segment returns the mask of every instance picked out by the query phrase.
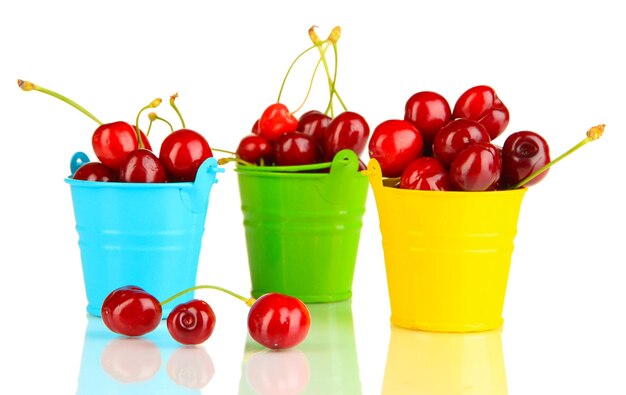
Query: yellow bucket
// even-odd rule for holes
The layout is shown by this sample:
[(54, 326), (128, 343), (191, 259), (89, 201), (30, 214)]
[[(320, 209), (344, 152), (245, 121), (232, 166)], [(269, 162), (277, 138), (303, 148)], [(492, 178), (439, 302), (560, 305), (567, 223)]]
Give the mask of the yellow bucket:
[(526, 189), (507, 191), (473, 192), (427, 191), (405, 190), (383, 186), (380, 164), (372, 158), (366, 171), (373, 189), (379, 216), (391, 309), (391, 323), (400, 327), (439, 332), (465, 332), (484, 331), (498, 328), (503, 324), (502, 313), (519, 212)]

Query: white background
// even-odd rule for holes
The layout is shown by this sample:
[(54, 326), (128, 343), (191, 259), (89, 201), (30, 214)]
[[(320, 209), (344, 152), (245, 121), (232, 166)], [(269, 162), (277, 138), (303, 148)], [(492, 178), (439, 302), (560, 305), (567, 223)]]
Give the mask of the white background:
[[(0, 290), (3, 309), (0, 320), (0, 353), (4, 362), (0, 374), (0, 393), (77, 393), (87, 320), (81, 269), (69, 188), (64, 182), (70, 156), (79, 149), (92, 155), (90, 141), (95, 125), (91, 120), (50, 96), (18, 90), (15, 79), (25, 79), (70, 96), (105, 122), (134, 120), (138, 110), (153, 99), (179, 92), (178, 105), (189, 127), (203, 133), (213, 147), (234, 149), (266, 106), (275, 101), (284, 73), (295, 56), (310, 45), (306, 30), (314, 24), (322, 38), (340, 24), (338, 89), (349, 109), (361, 113), (373, 128), (386, 119), (402, 117), (406, 100), (417, 91), (433, 89), (453, 103), (465, 89), (478, 84), (492, 85), (512, 113), (506, 134), (523, 129), (541, 133), (551, 145), (553, 157), (580, 141), (590, 126), (606, 122), (606, 135), (555, 166), (545, 180), (527, 192), (520, 217), (505, 306), (502, 339), (508, 394), (594, 393), (625, 394), (626, 349), (624, 227), (624, 113), (626, 24), (614, 1), (560, 2), (533, 1), (341, 2), (238, 1), (234, 2), (110, 1), (97, 3), (61, 0), (52, 2), (30, 0), (0, 4), (0, 111), (1, 119)], [(384, 265), (375, 202), (370, 192), (355, 275), (352, 310), (362, 393), (380, 394), (384, 377), (390, 332)], [(200, 262), (199, 283), (215, 283), (245, 294), (250, 287), (236, 177), (230, 166), (212, 191)], [(238, 392), (245, 339), (245, 308), (229, 297), (207, 293), (218, 317), (218, 328), (204, 347), (214, 363), (216, 373), (202, 392), (231, 394)], [(292, 109), (302, 100), (315, 59), (309, 56), (294, 70), (282, 100)], [(318, 78), (307, 109), (326, 105), (325, 80)], [(156, 111), (176, 126), (179, 120), (166, 104)], [(156, 146), (167, 129), (158, 124), (151, 134)]]

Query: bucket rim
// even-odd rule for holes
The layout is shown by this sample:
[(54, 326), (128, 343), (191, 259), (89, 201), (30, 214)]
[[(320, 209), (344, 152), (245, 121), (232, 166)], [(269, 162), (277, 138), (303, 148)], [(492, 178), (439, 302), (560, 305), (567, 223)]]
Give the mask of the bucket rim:
[(77, 180), (67, 176), (64, 181), (72, 186), (91, 188), (104, 188), (143, 189), (158, 189), (177, 188), (175, 189), (191, 188), (194, 186), (194, 182), (177, 182), (155, 183), (141, 183), (119, 182), (98, 182), (83, 180)]

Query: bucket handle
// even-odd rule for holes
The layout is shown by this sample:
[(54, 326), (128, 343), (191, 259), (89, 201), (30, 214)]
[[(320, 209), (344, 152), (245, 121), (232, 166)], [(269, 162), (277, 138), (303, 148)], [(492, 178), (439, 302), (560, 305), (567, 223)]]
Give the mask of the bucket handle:
[(185, 188), (181, 189), (181, 198), (191, 212), (195, 213), (203, 211), (208, 203), (208, 196), (212, 185), (218, 182), (217, 177), (217, 173), (225, 172), (225, 169), (219, 167), (217, 160), (213, 156), (205, 160), (198, 169), (195, 180), (191, 188)]
[(79, 168), (86, 163), (90, 162), (90, 160), (88, 156), (83, 152), (78, 151), (71, 157), (70, 162), (70, 169), (71, 173), (70, 178), (74, 176), (75, 173), (78, 169)]
[(374, 191), (379, 191), (384, 186), (383, 183), (382, 171), (379, 163), (376, 159), (372, 158), (369, 162), (366, 170), (362, 171), (362, 173), (368, 176), (372, 187)]

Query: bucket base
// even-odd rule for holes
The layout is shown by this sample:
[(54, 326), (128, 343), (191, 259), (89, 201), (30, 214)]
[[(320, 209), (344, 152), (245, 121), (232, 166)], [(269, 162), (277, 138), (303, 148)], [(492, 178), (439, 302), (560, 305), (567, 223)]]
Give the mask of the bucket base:
[(322, 303), (337, 302), (347, 300), (352, 297), (352, 291), (348, 291), (343, 293), (329, 294), (325, 294), (303, 295), (295, 293), (276, 291), (278, 290), (252, 290), (251, 294), (254, 298), (258, 298), (263, 295), (267, 293), (274, 292), (282, 293), (299, 299), (305, 303)]
[(501, 328), (503, 324), (503, 318), (492, 322), (483, 323), (465, 324), (460, 323), (456, 324), (447, 323), (447, 324), (438, 323), (416, 322), (415, 321), (398, 319), (392, 316), (391, 319), (391, 324), (401, 328), (430, 332), (452, 332), (457, 333), (480, 332), (488, 331)]

